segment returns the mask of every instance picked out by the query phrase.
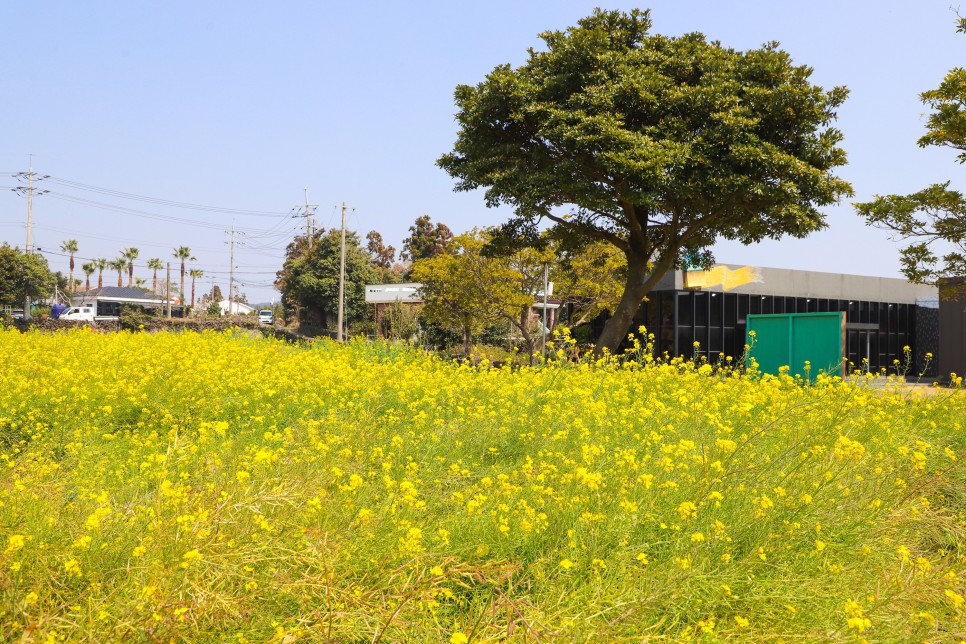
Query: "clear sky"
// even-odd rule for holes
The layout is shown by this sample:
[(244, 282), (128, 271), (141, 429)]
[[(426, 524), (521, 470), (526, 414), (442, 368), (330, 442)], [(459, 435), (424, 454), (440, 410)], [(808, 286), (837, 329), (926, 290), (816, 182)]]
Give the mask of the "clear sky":
[[(5, 3), (0, 31), (5, 66), (0, 188), (19, 185), (9, 174), (25, 171), (32, 153), (34, 172), (51, 177), (36, 186), (51, 192), (34, 198), (34, 245), (54, 252), (65, 239), (79, 240), (79, 258), (114, 257), (127, 245), (141, 249), (136, 275), (150, 277), (143, 263), (150, 257), (170, 258), (174, 246), (189, 245), (205, 275), (203, 291), (214, 281), (226, 290), (229, 259), (226, 231), (234, 224), (242, 232), (235, 262), (242, 289), (253, 302), (278, 298), (271, 285), (287, 244), (303, 221), (290, 217), (307, 192), (322, 227), (338, 227), (341, 202), (352, 207), (348, 226), (362, 234), (376, 229), (397, 249), (416, 217), (427, 214), (458, 232), (503, 221), (509, 212), (485, 207), (481, 193), (453, 193), (453, 182), (434, 162), (455, 141), (453, 87), (476, 83), (498, 63), (521, 64), (542, 30), (568, 28), (598, 4), (573, 0), (522, 2), (198, 2), (61, 1)], [(936, 86), (949, 68), (963, 64), (966, 35), (956, 35), (949, 0), (798, 0), (655, 0), (645, 6), (616, 1), (603, 8), (651, 8), (655, 32), (673, 36), (697, 30), (729, 47), (748, 49), (776, 39), (797, 63), (814, 67), (813, 81), (823, 86), (844, 85), (852, 91), (837, 120), (850, 161), (838, 174), (853, 183), (858, 201), (879, 194), (911, 192), (943, 180), (960, 187), (962, 169), (950, 151), (917, 148), (925, 113), (917, 94)], [(722, 262), (884, 276), (897, 276), (897, 248), (883, 232), (865, 227), (848, 202), (827, 209), (829, 228), (804, 240), (718, 245), (715, 256)], [(25, 241), (26, 200), (5, 189), (0, 192), (0, 239), (22, 247)], [(67, 272), (67, 258), (48, 253), (51, 267)], [(106, 284), (116, 283), (116, 274), (105, 273)], [(184, 208), (177, 204), (203, 205), (214, 209)]]

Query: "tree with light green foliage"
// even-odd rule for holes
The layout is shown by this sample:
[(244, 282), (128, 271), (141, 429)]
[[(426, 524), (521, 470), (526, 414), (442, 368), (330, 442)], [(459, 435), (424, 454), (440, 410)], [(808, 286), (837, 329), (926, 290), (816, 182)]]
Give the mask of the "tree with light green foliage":
[(411, 268), (412, 279), (422, 284), (420, 292), (424, 301), (423, 318), (462, 335), (464, 356), (470, 354), (473, 337), (489, 326), (502, 321), (508, 322), (522, 339), (528, 354), (532, 354), (537, 340), (531, 311), (537, 295), (543, 288), (543, 268), (554, 259), (549, 250), (523, 249), (507, 254), (485, 254), (484, 249), (492, 239), (492, 230), (475, 230), (455, 237), (449, 243), (446, 253), (416, 261)]
[(619, 304), (623, 293), (627, 265), (625, 255), (613, 245), (603, 241), (595, 241), (575, 249), (560, 249), (558, 262), (551, 267), (551, 277), (554, 283), (554, 295), (571, 307), (569, 325), (576, 326), (589, 322), (602, 314), (612, 314)]
[[(875, 196), (872, 201), (854, 204), (857, 211), (869, 224), (890, 231), (898, 241), (910, 243), (899, 251), (901, 271), (909, 281), (939, 286), (943, 292), (952, 294), (966, 290), (961, 280), (966, 277), (966, 198), (961, 192), (949, 189), (949, 181), (933, 185), (910, 195)], [(958, 163), (966, 163), (966, 69), (957, 67), (949, 71), (938, 88), (923, 92), (919, 97), (932, 112), (927, 119), (926, 132), (918, 141), (920, 147), (938, 146), (958, 150)], [(957, 21), (957, 32), (966, 33), (966, 17)]]
[(852, 192), (851, 186), (831, 173), (846, 162), (839, 131), (829, 126), (848, 93), (844, 86), (826, 90), (810, 82), (811, 68), (796, 64), (773, 42), (749, 51), (736, 51), (695, 32), (675, 38), (652, 34), (648, 11), (597, 11), (568, 30), (541, 33), (546, 48), (531, 51), (523, 66), (499, 65), (476, 86), (460, 85), (455, 92), (459, 130), (453, 150), (437, 162), (457, 180), (457, 191), (484, 189), (487, 206), (510, 205), (516, 214), (502, 226), (501, 236), (520, 245), (531, 244), (546, 221), (567, 235), (610, 243), (624, 254), (628, 263), (622, 298), (599, 339), (597, 351), (615, 350), (626, 334), (644, 297), (666, 272), (680, 265), (685, 257), (700, 257), (705, 266), (714, 260), (708, 250), (720, 237), (750, 243), (786, 235), (801, 237), (826, 226), (821, 208)]

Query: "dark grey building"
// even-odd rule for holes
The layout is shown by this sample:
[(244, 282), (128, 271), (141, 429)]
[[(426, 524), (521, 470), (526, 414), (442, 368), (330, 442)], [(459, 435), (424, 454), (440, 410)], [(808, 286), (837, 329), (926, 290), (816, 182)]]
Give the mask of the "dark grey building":
[[(917, 305), (917, 299), (936, 297), (936, 289), (898, 279), (737, 265), (719, 265), (708, 271), (675, 271), (665, 276), (640, 308), (634, 326), (644, 325), (655, 337), (655, 355), (704, 356), (712, 363), (728, 355), (736, 359), (743, 354), (745, 342), (745, 322), (747, 314), (792, 313), (841, 311), (846, 313), (846, 357), (858, 367), (866, 358), (870, 369), (892, 368), (894, 359), (904, 360), (903, 347), (910, 346), (916, 362), (912, 369), (921, 369), (925, 352), (938, 353), (938, 345), (933, 338), (916, 337), (918, 319), (937, 315), (935, 309)], [(604, 321), (597, 320), (594, 331), (599, 332)]]

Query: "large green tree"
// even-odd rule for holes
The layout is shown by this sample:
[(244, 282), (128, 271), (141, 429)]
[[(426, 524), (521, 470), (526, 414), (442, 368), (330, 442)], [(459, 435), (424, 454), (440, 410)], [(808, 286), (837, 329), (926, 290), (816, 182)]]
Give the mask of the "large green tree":
[[(891, 231), (897, 240), (909, 244), (900, 250), (900, 270), (910, 281), (936, 285), (946, 293), (962, 293), (966, 288), (966, 239), (966, 199), (962, 193), (949, 188), (949, 181), (930, 186), (910, 195), (875, 196), (872, 201), (854, 204), (857, 212), (866, 218), (868, 224)], [(932, 112), (927, 119), (926, 132), (918, 141), (919, 147), (936, 146), (951, 148), (960, 152), (957, 157), (960, 164), (966, 161), (966, 69), (957, 67), (949, 71), (937, 89), (927, 91), (919, 95), (922, 101)], [(966, 19), (959, 18), (957, 32), (966, 33)]]
[(802, 237), (826, 225), (820, 208), (852, 193), (850, 185), (830, 172), (846, 162), (839, 132), (829, 126), (848, 91), (840, 86), (827, 91), (809, 82), (812, 69), (794, 64), (775, 42), (742, 53), (694, 33), (678, 37), (652, 36), (648, 11), (597, 11), (568, 30), (542, 33), (545, 51), (530, 50), (527, 63), (517, 68), (501, 64), (476, 86), (459, 86), (455, 93), (459, 130), (454, 149), (437, 162), (457, 180), (456, 190), (484, 188), (487, 205), (509, 204), (516, 214), (501, 228), (504, 238), (529, 244), (547, 220), (568, 235), (588, 240), (604, 240), (618, 248), (628, 260), (623, 296), (599, 339), (597, 350), (615, 349), (626, 334), (644, 297), (663, 275), (689, 256), (713, 260), (707, 250), (720, 237), (750, 243), (787, 234)]
[(47, 297), (51, 294), (57, 282), (55, 275), (50, 271), (46, 258), (38, 253), (26, 253), (5, 243), (0, 246), (0, 305), (23, 306), (26, 297), (35, 298)]
[[(328, 329), (337, 328), (341, 234), (338, 229), (327, 231), (321, 230), (315, 233), (311, 245), (305, 236), (296, 237), (288, 246), (283, 266), (277, 274), (276, 287), (282, 292), (282, 302), (287, 312), (293, 312), (302, 323), (319, 324)], [(345, 299), (345, 322), (350, 325), (365, 320), (367, 311), (365, 301), (365, 285), (375, 283), (378, 279), (378, 275), (371, 262), (368, 250), (360, 246), (359, 236), (355, 232), (347, 231), (346, 236)]]

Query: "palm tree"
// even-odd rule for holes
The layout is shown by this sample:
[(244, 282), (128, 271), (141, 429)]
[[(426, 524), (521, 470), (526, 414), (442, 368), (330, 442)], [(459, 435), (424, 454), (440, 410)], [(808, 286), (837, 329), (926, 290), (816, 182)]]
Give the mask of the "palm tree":
[(146, 281), (145, 279), (139, 277), (134, 279), (135, 286), (142, 289), (144, 288)]
[(97, 269), (96, 260), (91, 262), (85, 263), (81, 267), (86, 276), (86, 281), (85, 290), (90, 290), (90, 277)]
[(185, 261), (191, 257), (190, 247), (182, 246), (174, 249), (173, 254), (174, 257), (181, 260), (180, 271), (180, 289), (182, 304), (184, 300), (185, 286)]
[(132, 247), (121, 250), (121, 255), (127, 260), (128, 274), (128, 286), (133, 287), (133, 281), (134, 261), (139, 255), (139, 249)]
[(152, 292), (157, 294), (157, 271), (164, 268), (164, 264), (160, 258), (152, 258), (147, 261), (147, 268), (153, 270), (153, 279)]
[(109, 262), (110, 268), (118, 272), (118, 287), (123, 287), (123, 273), (127, 266), (128, 262), (124, 257), (120, 257), (115, 260)]
[(99, 258), (94, 262), (98, 270), (98, 289), (103, 288), (103, 271), (110, 267), (110, 262), (104, 258)]
[(195, 280), (204, 276), (202, 269), (192, 269), (188, 272), (191, 278), (191, 307), (193, 311), (195, 304)]
[(70, 271), (69, 280), (70, 289), (72, 293), (74, 289), (74, 278), (75, 260), (74, 255), (78, 250), (79, 246), (76, 240), (70, 239), (72, 240), (67, 240), (61, 244), (61, 250), (66, 253), (69, 253), (69, 269)]

